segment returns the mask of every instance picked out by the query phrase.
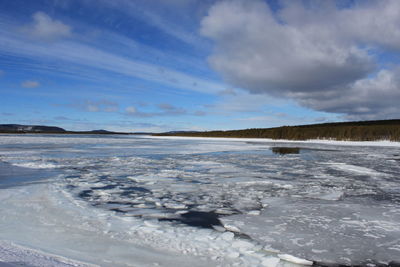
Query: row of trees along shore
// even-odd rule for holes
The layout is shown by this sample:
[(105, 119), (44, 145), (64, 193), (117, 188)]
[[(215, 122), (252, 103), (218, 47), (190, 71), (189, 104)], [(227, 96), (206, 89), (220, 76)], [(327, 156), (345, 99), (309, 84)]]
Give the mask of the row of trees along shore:
[(200, 137), (217, 137), (240, 138), (260, 138), (281, 139), (296, 140), (319, 139), (347, 140), (350, 141), (370, 141), (381, 140), (400, 141), (400, 120), (381, 120), (379, 121), (365, 121), (349, 122), (329, 123), (308, 125), (292, 126), (285, 126), (273, 128), (256, 128), (239, 130), (217, 131), (193, 132), (174, 132), (154, 134), (160, 136), (177, 136)]

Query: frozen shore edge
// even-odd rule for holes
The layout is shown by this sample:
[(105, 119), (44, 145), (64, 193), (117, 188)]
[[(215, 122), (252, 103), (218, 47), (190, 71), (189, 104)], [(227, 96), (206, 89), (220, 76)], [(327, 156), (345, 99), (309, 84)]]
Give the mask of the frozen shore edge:
[(8, 241), (0, 240), (0, 267), (6, 267), (23, 266), (27, 267), (40, 266), (68, 267), (74, 266), (75, 267), (93, 267), (98, 266), (91, 264), (82, 262), (70, 259), (57, 255), (46, 253), (45, 252), (18, 245)]
[(170, 139), (193, 140), (202, 140), (235, 141), (256, 142), (275, 143), (312, 144), (336, 145), (349, 146), (370, 146), (393, 147), (400, 147), (400, 142), (396, 142), (387, 140), (371, 141), (345, 141), (326, 139), (320, 139), (298, 140), (279, 139), (259, 138), (240, 138), (218, 137), (201, 137), (179, 136), (147, 136), (143, 135), (142, 138)]

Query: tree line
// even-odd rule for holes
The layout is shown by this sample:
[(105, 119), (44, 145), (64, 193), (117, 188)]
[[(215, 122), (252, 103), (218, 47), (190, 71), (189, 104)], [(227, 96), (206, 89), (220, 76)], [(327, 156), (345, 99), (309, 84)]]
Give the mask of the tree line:
[(400, 120), (382, 120), (378, 121), (369, 121), (347, 122), (330, 123), (294, 126), (284, 126), (272, 128), (255, 128), (239, 130), (217, 131), (193, 132), (178, 132), (154, 134), (160, 136), (179, 136), (202, 137), (217, 137), (240, 138), (260, 138), (281, 139), (296, 140), (319, 139), (348, 140), (346, 141), (372, 141), (381, 140), (400, 141)]

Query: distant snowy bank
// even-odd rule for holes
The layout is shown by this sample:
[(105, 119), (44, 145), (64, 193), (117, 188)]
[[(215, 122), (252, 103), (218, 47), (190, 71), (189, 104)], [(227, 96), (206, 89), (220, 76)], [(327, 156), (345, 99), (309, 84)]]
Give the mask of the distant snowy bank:
[(140, 136), (145, 138), (170, 139), (200, 140), (231, 141), (259, 142), (272, 143), (288, 143), (311, 144), (309, 143), (316, 144), (332, 145), (351, 146), (369, 146), (392, 147), (400, 147), (400, 142), (395, 142), (387, 140), (371, 141), (342, 141), (327, 139), (321, 139), (299, 140), (272, 139), (266, 138), (238, 138), (216, 137), (193, 137), (171, 136)]

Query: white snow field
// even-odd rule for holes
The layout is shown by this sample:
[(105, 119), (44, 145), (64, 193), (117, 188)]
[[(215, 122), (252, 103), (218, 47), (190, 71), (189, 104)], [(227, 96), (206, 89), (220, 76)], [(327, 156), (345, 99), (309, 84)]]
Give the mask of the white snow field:
[(371, 266), (400, 261), (400, 143), (387, 142), (347, 143), (330, 141), (298, 142), (246, 139), (168, 138), (143, 136), (27, 135), (0, 135), (0, 241), (0, 265), (11, 266), (196, 266), (290, 266), (342, 264)]

